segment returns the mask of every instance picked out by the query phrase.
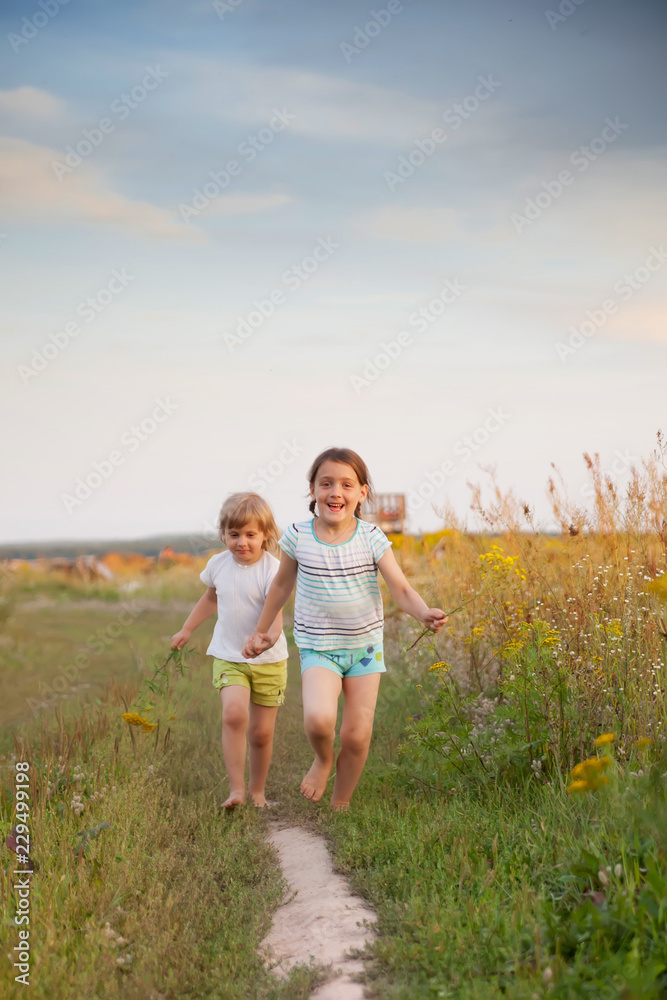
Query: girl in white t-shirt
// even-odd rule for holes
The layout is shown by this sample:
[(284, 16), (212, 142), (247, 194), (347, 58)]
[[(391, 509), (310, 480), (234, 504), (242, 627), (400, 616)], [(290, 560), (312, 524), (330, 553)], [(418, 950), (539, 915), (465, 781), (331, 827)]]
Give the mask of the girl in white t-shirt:
[(229, 795), (221, 806), (230, 810), (246, 800), (245, 772), (246, 736), (249, 743), (249, 772), (248, 793), (256, 807), (268, 806), (265, 794), (265, 784), (273, 749), (273, 739), (278, 706), (283, 705), (287, 676), (287, 644), (282, 628), (282, 609), (275, 615), (269, 630), (272, 648), (249, 661), (242, 654), (243, 643), (254, 628), (280, 563), (268, 550), (275, 549), (279, 534), (271, 509), (262, 497), (254, 493), (236, 493), (227, 498), (220, 511), (219, 530), (227, 550), (211, 557), (200, 577), (208, 589), (191, 612), (180, 631), (172, 637), (171, 647), (181, 649), (195, 629), (217, 611), (218, 619), (207, 653), (213, 656), (213, 685), (220, 690), (222, 705), (222, 749), (229, 780)]
[(290, 525), (279, 541), (282, 552), (279, 569), (259, 619), (243, 649), (245, 657), (264, 656), (274, 643), (269, 626), (286, 602), (295, 584), (294, 637), (300, 651), (305, 729), (315, 753), (314, 762), (301, 783), (301, 794), (315, 802), (322, 797), (334, 764), (334, 742), (338, 700), (342, 690), (344, 705), (340, 734), (341, 743), (331, 801), (334, 808), (346, 808), (362, 772), (369, 749), (380, 679), (385, 670), (383, 652), (383, 606), (376, 576), (380, 571), (397, 605), (435, 632), (440, 631), (448, 618), (442, 610), (428, 607), (407, 581), (391, 550), (391, 544), (379, 527), (360, 520), (361, 505), (372, 488), (365, 462), (351, 449), (331, 448), (317, 456), (308, 474), (313, 519)]

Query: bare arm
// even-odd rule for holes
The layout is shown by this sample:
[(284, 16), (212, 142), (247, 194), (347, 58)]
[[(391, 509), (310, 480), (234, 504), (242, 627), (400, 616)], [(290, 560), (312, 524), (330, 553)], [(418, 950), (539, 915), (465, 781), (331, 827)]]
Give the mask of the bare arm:
[(180, 631), (173, 636), (171, 642), (171, 648), (181, 649), (189, 640), (193, 631), (201, 624), (217, 611), (217, 595), (214, 587), (208, 587), (205, 593), (194, 607)]
[(283, 626), (283, 622), (282, 609), (268, 630), (268, 634), (272, 639), (272, 645), (277, 642), (281, 634)]
[(388, 549), (380, 559), (377, 565), (389, 589), (391, 596), (400, 608), (421, 622), (434, 632), (439, 632), (447, 621), (447, 617), (441, 609), (429, 608), (424, 601), (408, 582), (399, 566), (391, 549)]
[(282, 609), (287, 601), (295, 585), (297, 573), (297, 562), (283, 552), (281, 556), (279, 568), (269, 589), (260, 618), (254, 633), (247, 641), (241, 654), (246, 658), (251, 659), (273, 646), (279, 637), (282, 626)]

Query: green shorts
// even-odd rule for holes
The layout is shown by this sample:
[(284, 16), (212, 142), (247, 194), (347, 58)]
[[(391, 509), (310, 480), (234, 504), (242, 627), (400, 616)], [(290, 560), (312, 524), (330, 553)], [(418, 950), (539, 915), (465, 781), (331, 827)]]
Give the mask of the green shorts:
[(335, 672), (341, 677), (351, 677), (386, 672), (383, 656), (383, 643), (375, 643), (374, 644), (354, 649), (340, 649), (329, 651), (321, 651), (309, 649), (300, 649), (301, 673), (311, 666), (320, 666)]
[(228, 686), (240, 685), (250, 690), (251, 702), (266, 707), (275, 707), (283, 704), (287, 679), (287, 660), (269, 663), (232, 662), (214, 658), (213, 663), (213, 685), (220, 690)]

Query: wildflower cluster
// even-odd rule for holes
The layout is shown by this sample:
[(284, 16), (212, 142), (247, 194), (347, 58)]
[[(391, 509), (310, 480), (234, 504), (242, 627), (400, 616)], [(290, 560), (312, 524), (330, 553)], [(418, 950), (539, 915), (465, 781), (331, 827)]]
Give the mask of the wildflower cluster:
[(463, 694), (452, 674), (450, 666), (440, 660), (429, 669), (438, 676), (441, 685), (434, 694), (424, 697), (424, 715), (408, 720), (408, 742), (401, 747), (401, 754), (419, 759), (430, 753), (437, 753), (443, 772), (458, 772), (472, 781), (487, 782), (507, 761), (507, 755), (515, 750), (517, 741), (511, 718), (501, 716), (498, 712), (500, 696), (491, 698), (484, 694)]
[(429, 668), (429, 672), (434, 672), (438, 671), (442, 676), (451, 670), (451, 666), (444, 661), (440, 661), (435, 663)]
[(609, 783), (609, 779), (604, 772), (611, 763), (611, 758), (607, 756), (590, 758), (576, 765), (571, 772), (572, 780), (566, 789), (570, 793), (578, 793), (596, 790), (602, 786)]
[[(103, 933), (107, 947), (111, 949), (117, 948), (120, 949), (128, 945), (128, 940), (120, 935), (111, 927), (109, 922), (105, 922)], [(134, 955), (128, 951), (123, 954), (116, 957), (115, 964), (120, 968), (130, 968)]]
[(579, 763), (572, 769), (571, 776), (572, 780), (566, 789), (570, 793), (582, 793), (596, 790), (605, 785), (609, 784), (609, 779), (605, 771), (610, 767), (612, 760), (609, 749), (616, 738), (614, 733), (609, 732), (600, 735), (594, 741), (595, 746), (603, 748), (603, 756), (590, 758)]
[(122, 717), (130, 726), (140, 727), (140, 733), (150, 733), (154, 728), (155, 730), (157, 724), (151, 722), (137, 712), (128, 712), (123, 713)]
[(510, 577), (515, 576), (522, 581), (526, 579), (526, 575), (525, 570), (521, 567), (518, 556), (504, 556), (502, 547), (492, 543), (490, 551), (479, 555), (479, 560), (483, 569), (482, 578), (486, 579), (491, 573), (497, 577)]
[(173, 649), (164, 661), (159, 655), (153, 658), (154, 671), (152, 678), (145, 678), (137, 698), (138, 710), (124, 712), (122, 717), (130, 726), (140, 727), (139, 732), (146, 734), (157, 728), (158, 723), (154, 723), (147, 719), (145, 713), (152, 710), (154, 706), (147, 701), (149, 696), (165, 696), (169, 690), (169, 675), (168, 670), (169, 664), (173, 663), (179, 675), (183, 676), (187, 666), (185, 657), (187, 653), (197, 651), (192, 649)]

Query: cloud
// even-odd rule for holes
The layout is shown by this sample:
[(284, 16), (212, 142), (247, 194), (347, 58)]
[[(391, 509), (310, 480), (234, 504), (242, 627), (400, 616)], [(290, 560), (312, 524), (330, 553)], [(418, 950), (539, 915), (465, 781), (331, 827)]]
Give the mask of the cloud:
[(421, 293), (398, 293), (354, 295), (327, 295), (320, 297), (317, 301), (317, 305), (345, 308), (383, 307), (392, 308), (399, 306), (409, 308), (413, 307)]
[(61, 117), (66, 111), (66, 105), (62, 100), (47, 92), (30, 86), (24, 86), (11, 90), (0, 90), (0, 113), (18, 116), (26, 116), (32, 118), (52, 118), (56, 116)]
[(449, 207), (426, 206), (408, 207), (384, 205), (368, 213), (357, 225), (360, 230), (371, 237), (407, 242), (422, 243), (450, 241), (454, 238), (464, 238), (466, 234), (461, 225), (459, 211)]
[(288, 203), (292, 200), (289, 195), (277, 193), (276, 194), (238, 195), (220, 196), (212, 200), (207, 208), (207, 214), (225, 217), (229, 216), (255, 214), (273, 209)]
[[(335, 141), (385, 143), (394, 148), (430, 132), (440, 122), (443, 110), (450, 103), (417, 98), (390, 88), (298, 69), (249, 65), (227, 65), (199, 59), (190, 66), (193, 77), (200, 83), (201, 89), (195, 104), (206, 112), (259, 127), (268, 123), (275, 109), (285, 109), (296, 117), (287, 126), (290, 132)], [(224, 103), (216, 96), (225, 93)], [(461, 95), (453, 95), (453, 101)]]
[(96, 225), (113, 226), (159, 240), (180, 240), (199, 243), (208, 241), (206, 235), (194, 226), (187, 226), (177, 220), (174, 213), (148, 202), (131, 200), (111, 190), (100, 172), (90, 163), (58, 181), (53, 170), (54, 159), (60, 161), (61, 155), (46, 147), (7, 137), (0, 137), (0, 201), (6, 218), (21, 221), (57, 224), (82, 221)]

